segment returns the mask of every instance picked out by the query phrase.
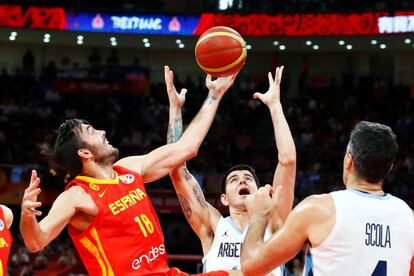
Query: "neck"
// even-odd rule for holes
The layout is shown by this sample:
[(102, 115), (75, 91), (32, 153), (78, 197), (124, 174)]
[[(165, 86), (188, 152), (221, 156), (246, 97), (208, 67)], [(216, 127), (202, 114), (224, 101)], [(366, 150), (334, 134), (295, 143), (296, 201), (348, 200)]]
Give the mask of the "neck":
[(244, 230), (249, 224), (249, 218), (247, 210), (239, 210), (231, 208), (230, 209), (230, 216), (233, 221), (240, 230), (242, 233)]
[(349, 189), (354, 189), (373, 194), (383, 195), (385, 194), (382, 188), (382, 181), (381, 181), (377, 183), (369, 183), (353, 175), (350, 175), (348, 180), (346, 184), (346, 188)]
[(98, 179), (114, 179), (116, 175), (114, 170), (113, 169), (112, 165), (99, 165), (95, 163), (85, 166), (84, 164), (84, 169), (81, 174), (82, 175)]

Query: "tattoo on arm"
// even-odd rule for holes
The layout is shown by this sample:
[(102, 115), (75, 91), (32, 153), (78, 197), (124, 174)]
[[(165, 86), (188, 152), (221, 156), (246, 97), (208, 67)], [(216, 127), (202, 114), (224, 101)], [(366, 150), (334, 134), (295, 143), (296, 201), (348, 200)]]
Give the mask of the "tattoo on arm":
[(181, 194), (177, 194), (178, 196), (179, 201), (182, 208), (185, 216), (187, 220), (189, 220), (191, 216), (192, 211), (189, 203)]
[(183, 166), (184, 174), (185, 172), (185, 177), (186, 181), (189, 181), (192, 177), (192, 176), (188, 170), (186, 166)]
[(199, 203), (202, 208), (207, 208), (208, 206), (202, 191), (201, 190), (198, 184), (196, 184), (192, 186), (193, 192), (197, 199)]
[[(204, 208), (208, 207), (208, 205), (205, 198), (203, 193), (198, 183), (190, 183), (190, 184), (192, 187), (193, 193), (197, 199), (197, 200), (202, 208)], [(186, 181), (189, 182), (193, 177), (185, 166), (183, 166), (183, 168), (185, 176), (184, 176)]]
[(178, 115), (173, 122), (169, 124), (167, 134), (167, 143), (173, 143), (177, 141), (178, 141), (181, 136), (183, 128), (182, 123), (182, 116), (180, 115)]
[(205, 103), (208, 105), (212, 103), (217, 100), (217, 98), (213, 96), (209, 95), (206, 100)]

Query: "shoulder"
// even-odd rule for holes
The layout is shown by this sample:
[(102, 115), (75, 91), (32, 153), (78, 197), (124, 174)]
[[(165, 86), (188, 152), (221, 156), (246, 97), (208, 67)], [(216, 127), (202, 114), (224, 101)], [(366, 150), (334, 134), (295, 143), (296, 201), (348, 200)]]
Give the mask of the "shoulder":
[(394, 196), (390, 194), (388, 194), (390, 197), (395, 203), (396, 204), (401, 206), (401, 208), (404, 208), (408, 210), (411, 210), (412, 213), (413, 211), (409, 205), (402, 199), (398, 197)]
[(69, 205), (73, 204), (74, 207), (79, 207), (85, 204), (91, 202), (89, 201), (94, 202), (92, 198), (89, 194), (82, 186), (78, 185), (75, 184), (70, 187), (59, 195), (55, 202), (58, 200), (60, 201), (64, 201)]
[(309, 221), (319, 221), (324, 220), (329, 218), (335, 214), (335, 207), (333, 199), (330, 194), (322, 194), (320, 195), (312, 195), (307, 197), (294, 208), (293, 212), (298, 215), (301, 215)]
[(91, 215), (97, 215), (98, 211), (98, 207), (91, 195), (81, 186), (77, 185), (73, 185), (59, 195), (57, 199), (55, 200), (54, 205), (56, 204), (62, 206), (62, 208), (66, 208), (73, 209), (77, 211), (81, 210)]
[(332, 196), (329, 194), (322, 194), (318, 195), (312, 195), (307, 197), (301, 202), (296, 206), (304, 209), (308, 208), (317, 209), (323, 209), (328, 206), (334, 204)]
[(127, 169), (139, 174), (142, 174), (142, 163), (143, 163), (145, 159), (145, 155), (141, 155), (139, 156), (131, 156), (123, 158), (117, 161), (114, 165), (115, 166)]
[(4, 205), (0, 205), (2, 209), (4, 216), (4, 217), (6, 221), (7, 227), (10, 228), (12, 224), (13, 220), (14, 217), (12, 212), (11, 209)]

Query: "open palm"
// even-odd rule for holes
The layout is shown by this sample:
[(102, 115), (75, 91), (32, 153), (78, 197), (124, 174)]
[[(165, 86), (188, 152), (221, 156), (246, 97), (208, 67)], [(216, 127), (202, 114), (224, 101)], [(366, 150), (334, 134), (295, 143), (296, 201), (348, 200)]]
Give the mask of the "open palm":
[(271, 72), (268, 73), (269, 87), (268, 91), (265, 94), (257, 92), (252, 96), (256, 99), (260, 99), (262, 102), (268, 106), (280, 102), (280, 85), (282, 77), (284, 66), (280, 66), (282, 67), (277, 67), (275, 71), (275, 76), (274, 80)]
[(185, 101), (185, 96), (188, 90), (184, 88), (178, 93), (174, 85), (174, 76), (172, 70), (167, 66), (165, 66), (164, 69), (166, 88), (167, 86), (167, 92), (170, 104), (170, 106), (178, 108), (180, 108), (184, 105)]
[(212, 94), (216, 97), (223, 96), (226, 91), (230, 88), (237, 76), (238, 72), (237, 70), (237, 72), (225, 77), (218, 77), (217, 79), (213, 80), (212, 81), (212, 77), (209, 73), (206, 78), (206, 86)]

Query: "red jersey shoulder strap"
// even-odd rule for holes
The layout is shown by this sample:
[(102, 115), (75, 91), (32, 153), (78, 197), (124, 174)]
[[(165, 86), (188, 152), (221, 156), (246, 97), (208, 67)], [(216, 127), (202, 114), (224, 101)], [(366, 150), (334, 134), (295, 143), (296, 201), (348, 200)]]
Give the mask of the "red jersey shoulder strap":
[(116, 165), (112, 167), (114, 168), (114, 169), (119, 175), (124, 174), (131, 174), (138, 177), (142, 182), (142, 175), (139, 173), (135, 171), (131, 170), (127, 168)]

